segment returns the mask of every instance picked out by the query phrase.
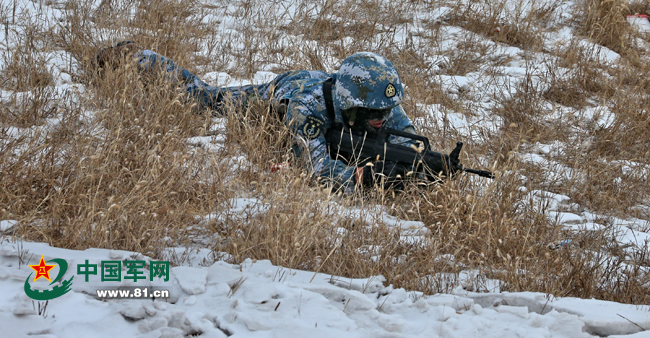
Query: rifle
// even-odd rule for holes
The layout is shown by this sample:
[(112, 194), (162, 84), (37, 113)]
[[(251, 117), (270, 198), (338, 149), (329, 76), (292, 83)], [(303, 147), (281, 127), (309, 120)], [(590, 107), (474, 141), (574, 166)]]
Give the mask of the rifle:
[[(423, 136), (418, 135), (390, 128), (381, 128), (375, 136), (337, 125), (329, 129), (325, 136), (330, 150), (330, 154), (333, 158), (345, 154), (358, 161), (359, 165), (374, 161), (396, 162), (407, 166), (411, 165), (416, 168), (422, 166), (427, 179), (434, 181), (439, 180), (441, 173), (448, 177), (457, 172), (462, 171), (493, 179), (494, 175), (491, 171), (466, 168), (460, 163), (459, 156), (464, 143), (458, 141), (454, 150), (448, 155), (431, 151), (429, 139)], [(388, 137), (392, 135), (402, 137), (421, 142), (424, 146), (423, 150), (397, 144), (388, 143)]]

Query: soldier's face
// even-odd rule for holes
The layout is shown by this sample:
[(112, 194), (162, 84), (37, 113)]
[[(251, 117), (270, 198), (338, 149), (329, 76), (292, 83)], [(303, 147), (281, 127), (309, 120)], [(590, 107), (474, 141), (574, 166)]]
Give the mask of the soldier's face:
[(384, 109), (371, 109), (359, 107), (355, 107), (348, 110), (343, 111), (344, 118), (351, 128), (365, 131), (371, 133), (376, 133), (384, 124), (384, 123), (390, 114), (391, 110), (390, 108)]
[(368, 123), (371, 127), (379, 129), (380, 128), (381, 128), (384, 122), (383, 118), (382, 120), (368, 120)]
[(362, 128), (365, 124), (366, 131), (373, 133), (382, 127), (385, 121), (388, 117), (390, 113), (391, 109), (374, 109), (358, 108), (358, 116), (366, 122), (362, 124)]

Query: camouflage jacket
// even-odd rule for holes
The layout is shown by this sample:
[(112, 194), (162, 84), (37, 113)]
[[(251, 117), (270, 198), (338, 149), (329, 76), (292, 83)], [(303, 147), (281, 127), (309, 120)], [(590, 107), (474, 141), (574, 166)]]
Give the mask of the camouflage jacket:
[[(145, 49), (133, 55), (141, 70), (164, 70), (170, 80), (180, 82), (189, 95), (193, 96), (201, 106), (208, 108), (220, 116), (224, 113), (224, 99), (232, 100), (237, 104), (243, 104), (252, 94), (269, 101), (273, 104), (288, 104), (285, 122), (293, 133), (295, 140), (293, 149), (296, 156), (304, 161), (305, 165), (317, 179), (343, 189), (350, 194), (355, 188), (354, 176), (356, 167), (349, 166), (341, 161), (333, 159), (329, 155), (325, 136), (326, 132), (333, 124), (327, 112), (323, 91), (323, 82), (331, 77), (336, 81), (337, 73), (330, 74), (320, 71), (294, 70), (277, 76), (272, 82), (258, 85), (231, 87), (218, 87), (210, 86), (188, 71), (176, 66), (170, 59)], [(384, 125), (387, 127), (415, 133), (414, 127), (401, 106), (394, 107)], [(341, 110), (335, 106), (336, 122), (343, 122)], [(406, 143), (403, 139), (393, 137), (389, 141), (393, 143)]]

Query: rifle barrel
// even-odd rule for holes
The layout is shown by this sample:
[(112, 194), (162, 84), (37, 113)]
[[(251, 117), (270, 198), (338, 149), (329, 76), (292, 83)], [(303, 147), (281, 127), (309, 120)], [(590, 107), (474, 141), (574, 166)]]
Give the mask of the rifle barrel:
[(485, 170), (479, 170), (475, 169), (463, 168), (464, 171), (470, 173), (478, 175), (482, 177), (493, 179), (495, 178), (495, 176), (492, 172)]
[[(448, 155), (447, 155), (430, 150), (429, 141), (426, 137), (397, 130), (388, 128), (382, 129), (378, 135), (374, 136), (370, 136), (347, 129), (340, 129), (332, 127), (325, 135), (331, 153), (337, 154), (340, 152), (351, 154), (361, 161), (365, 161), (384, 160), (408, 164), (412, 164), (419, 161), (423, 161), (431, 168), (439, 168), (447, 164), (448, 159), (453, 159), (457, 162), (463, 143), (458, 141), (456, 148)], [(389, 135), (400, 136), (423, 142), (427, 151), (422, 153), (404, 145), (392, 144), (387, 142)], [(463, 171), (492, 179), (496, 178), (491, 171), (463, 168)]]

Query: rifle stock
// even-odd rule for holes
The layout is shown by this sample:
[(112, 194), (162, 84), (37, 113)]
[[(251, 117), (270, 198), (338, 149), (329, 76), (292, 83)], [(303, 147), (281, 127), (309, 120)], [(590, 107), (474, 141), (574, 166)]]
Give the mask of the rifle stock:
[[(493, 179), (494, 175), (491, 171), (466, 168), (460, 164), (459, 156), (463, 143), (458, 141), (456, 148), (448, 155), (432, 151), (430, 147), (430, 142), (426, 137), (390, 128), (381, 128), (376, 136), (370, 136), (364, 133), (339, 126), (335, 126), (329, 129), (325, 136), (330, 150), (330, 155), (335, 159), (339, 153), (347, 154), (356, 161), (359, 166), (368, 162), (381, 161), (397, 162), (406, 165), (424, 164), (425, 173), (428, 179), (433, 180), (438, 179), (440, 172), (453, 174), (458, 171), (462, 171)], [(389, 143), (388, 138), (392, 135), (422, 142), (425, 148), (421, 151), (410, 147), (397, 144)]]

